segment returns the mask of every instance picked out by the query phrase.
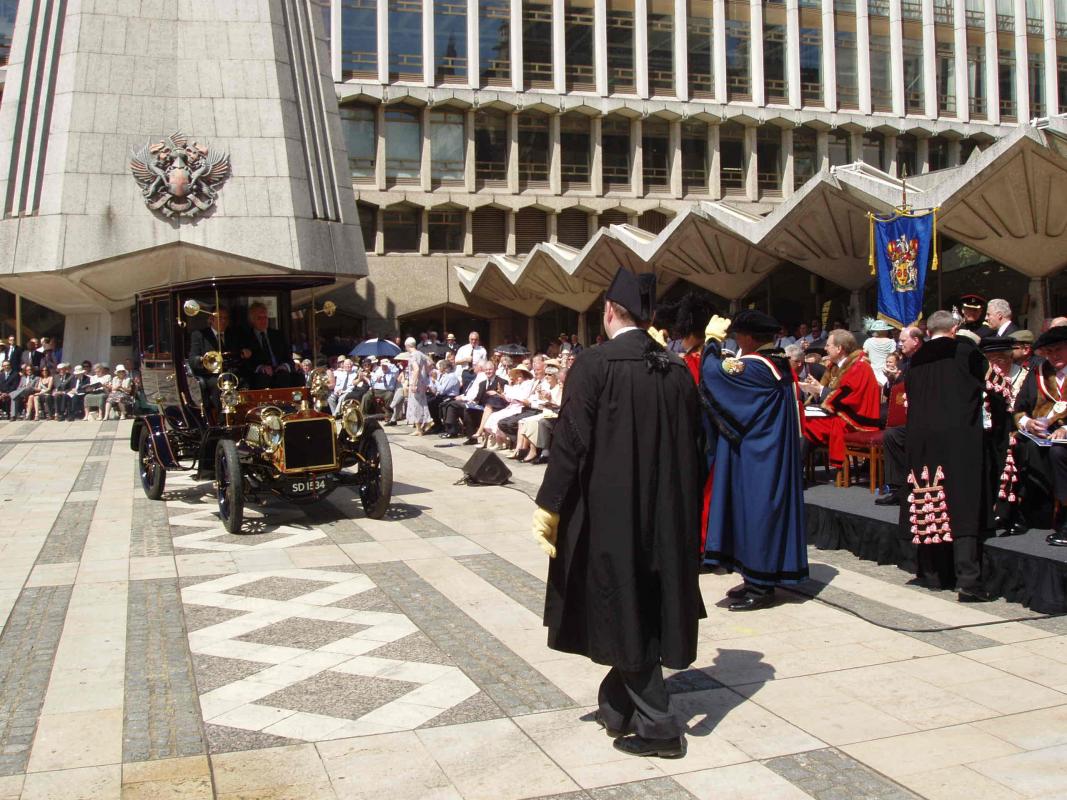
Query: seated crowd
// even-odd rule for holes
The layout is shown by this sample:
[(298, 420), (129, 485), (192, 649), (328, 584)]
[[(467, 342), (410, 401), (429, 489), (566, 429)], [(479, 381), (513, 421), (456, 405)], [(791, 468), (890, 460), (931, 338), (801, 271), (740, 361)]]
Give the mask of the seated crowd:
[(113, 414), (123, 420), (132, 413), (136, 394), (135, 381), (125, 364), (117, 364), (113, 370), (105, 363), (93, 364), (87, 360), (72, 367), (65, 362), (33, 364), (23, 362), (17, 370), (9, 358), (5, 358), (0, 364), (0, 419), (50, 420), (65, 421), (112, 418)]

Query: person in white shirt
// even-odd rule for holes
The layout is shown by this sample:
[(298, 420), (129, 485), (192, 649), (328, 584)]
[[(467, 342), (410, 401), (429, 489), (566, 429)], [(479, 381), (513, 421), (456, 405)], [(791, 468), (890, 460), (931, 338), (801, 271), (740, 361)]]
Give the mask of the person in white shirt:
[(480, 343), (480, 334), (476, 331), (470, 331), (468, 339), (468, 343), (462, 346), (457, 350), (455, 359), (457, 374), (461, 376), (464, 371), (474, 372), (474, 366), (487, 358), (487, 351)]
[(353, 370), (354, 364), (351, 358), (345, 358), (341, 363), (341, 367), (333, 373), (333, 387), (327, 401), (331, 414), (336, 415), (345, 398), (354, 390), (358, 374)]

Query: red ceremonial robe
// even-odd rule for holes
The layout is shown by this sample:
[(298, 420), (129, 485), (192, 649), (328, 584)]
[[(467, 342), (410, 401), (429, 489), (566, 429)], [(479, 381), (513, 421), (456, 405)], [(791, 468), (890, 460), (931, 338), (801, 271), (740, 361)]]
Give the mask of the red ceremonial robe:
[(821, 406), (831, 416), (825, 417), (809, 417), (805, 420), (804, 434), (813, 443), (828, 446), (831, 465), (838, 466), (843, 462), (845, 455), (844, 435), (848, 431), (874, 431), (880, 428), (880, 406), (881, 390), (874, 373), (863, 351), (857, 350), (848, 356), (844, 364), (829, 385), (830, 390)]

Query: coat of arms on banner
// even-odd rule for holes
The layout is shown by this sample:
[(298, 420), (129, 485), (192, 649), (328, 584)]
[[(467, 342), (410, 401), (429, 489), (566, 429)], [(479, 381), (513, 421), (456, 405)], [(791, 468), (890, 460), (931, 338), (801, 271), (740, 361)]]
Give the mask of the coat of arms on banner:
[(920, 246), (917, 238), (909, 239), (902, 233), (898, 238), (889, 241), (886, 245), (886, 254), (890, 262), (893, 291), (898, 292), (911, 292), (917, 288), (918, 280), (918, 270), (916, 263)]
[(230, 175), (229, 153), (210, 148), (191, 139), (183, 133), (176, 132), (161, 141), (147, 144), (132, 153), (130, 163), (131, 172), (140, 186), (148, 208), (169, 217), (194, 217), (214, 206), (221, 185)]

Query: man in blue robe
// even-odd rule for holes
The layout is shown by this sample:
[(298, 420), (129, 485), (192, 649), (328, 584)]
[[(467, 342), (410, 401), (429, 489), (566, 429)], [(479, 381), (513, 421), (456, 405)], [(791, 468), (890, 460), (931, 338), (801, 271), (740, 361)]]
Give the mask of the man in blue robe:
[[(776, 585), (801, 582), (808, 577), (804, 507), (800, 451), (802, 428), (796, 379), (787, 359), (775, 351), (772, 342), (780, 326), (771, 316), (748, 309), (738, 314), (733, 323), (716, 315), (709, 324), (701, 372), (701, 392), (705, 400), (709, 466), (714, 470), (704, 564), (740, 572), (745, 582), (728, 592), (730, 611), (747, 611), (772, 604)], [(721, 343), (728, 333), (737, 341), (740, 350), (738, 358), (721, 358)]]

